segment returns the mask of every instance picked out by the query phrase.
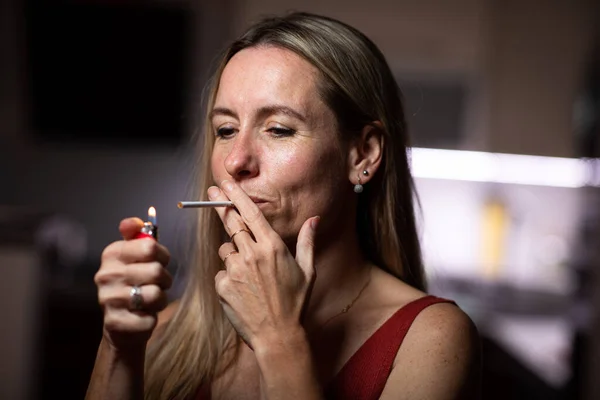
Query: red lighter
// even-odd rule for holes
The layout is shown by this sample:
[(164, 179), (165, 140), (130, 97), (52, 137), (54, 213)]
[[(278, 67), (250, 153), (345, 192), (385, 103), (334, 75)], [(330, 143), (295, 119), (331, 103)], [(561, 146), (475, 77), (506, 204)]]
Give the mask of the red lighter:
[(158, 227), (156, 224), (156, 210), (154, 207), (150, 207), (148, 211), (148, 221), (145, 221), (143, 226), (140, 230), (135, 236), (134, 239), (145, 238), (152, 238), (158, 241)]

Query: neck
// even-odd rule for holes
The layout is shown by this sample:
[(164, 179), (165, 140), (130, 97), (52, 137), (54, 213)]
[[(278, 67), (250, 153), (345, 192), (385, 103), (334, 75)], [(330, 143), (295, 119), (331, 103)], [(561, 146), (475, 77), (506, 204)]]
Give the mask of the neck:
[(317, 238), (316, 242), (323, 245), (317, 249), (315, 256), (316, 279), (306, 311), (305, 320), (305, 325), (309, 331), (311, 327), (320, 325), (329, 318), (341, 312), (342, 309), (355, 299), (368, 280), (370, 271), (369, 264), (361, 250), (356, 231), (353, 219), (344, 226), (336, 226), (331, 229), (324, 230), (321, 238)]

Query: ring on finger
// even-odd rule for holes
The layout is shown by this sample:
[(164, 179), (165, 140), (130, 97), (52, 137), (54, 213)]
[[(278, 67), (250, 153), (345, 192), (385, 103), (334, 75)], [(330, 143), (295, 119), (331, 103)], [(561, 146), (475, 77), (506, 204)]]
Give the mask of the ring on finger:
[(130, 293), (131, 306), (132, 310), (141, 310), (143, 306), (143, 297), (141, 291), (141, 287), (136, 285), (135, 285), (131, 288)]
[(246, 228), (241, 228), (233, 233), (230, 237), (231, 241), (233, 241), (234, 237), (238, 234), (245, 231), (245, 232), (250, 233), (250, 231)]
[(236, 254), (239, 252), (235, 250), (232, 250), (223, 257), (223, 263), (225, 264), (226, 261), (228, 257), (229, 257), (234, 254)]

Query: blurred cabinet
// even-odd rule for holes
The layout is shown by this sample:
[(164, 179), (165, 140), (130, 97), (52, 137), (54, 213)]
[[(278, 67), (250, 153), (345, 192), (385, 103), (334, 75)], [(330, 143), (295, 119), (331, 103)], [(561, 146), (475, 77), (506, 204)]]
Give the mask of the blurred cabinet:
[(563, 1), (553, 2), (543, 5), (534, 0), (494, 0), (489, 2), (490, 30), (486, 55), (483, 66), (487, 82), (489, 117), (488, 150), (495, 152), (568, 157), (577, 156), (573, 122), (573, 110), (576, 97), (583, 88), (590, 53), (592, 49), (598, 7), (596, 3), (587, 0)]
[[(380, 47), (397, 76), (416, 75), (424, 88), (423, 108), (439, 103), (445, 96), (428, 88), (441, 80), (455, 84), (467, 83), (468, 89), (460, 103), (448, 104), (449, 109), (464, 105), (459, 135), (450, 122), (444, 139), (436, 132), (419, 132), (415, 143), (434, 146), (438, 143), (445, 148), (550, 156), (574, 157), (576, 146), (572, 123), (574, 101), (584, 82), (585, 69), (598, 19), (600, 2), (589, 0), (557, 1), (542, 3), (536, 0), (432, 0), (422, 1), (352, 0), (323, 2), (319, 0), (245, 0), (235, 2), (232, 13), (236, 34), (261, 15), (286, 12), (291, 9), (306, 10), (338, 18), (362, 30)], [(429, 110), (422, 110), (421, 115), (427, 115)], [(418, 121), (412, 124), (421, 128)]]
[(26, 207), (0, 206), (0, 267), (3, 275), (0, 281), (0, 298), (2, 302), (3, 317), (0, 332), (0, 399), (20, 400), (41, 399), (80, 399), (84, 397), (102, 332), (102, 313), (97, 301), (93, 277), (97, 265), (66, 265), (56, 242), (47, 242), (47, 222), (53, 220), (52, 216)]
[(39, 312), (40, 265), (38, 256), (31, 244), (10, 242), (5, 238), (0, 240), (0, 267), (2, 271), (2, 279), (0, 279), (0, 297), (3, 311), (2, 326), (0, 330), (0, 382), (0, 398), (5, 399), (24, 400), (34, 398), (35, 378), (38, 365), (36, 340), (39, 326), (38, 312)]
[(51, 400), (56, 398), (67, 399), (82, 399), (85, 395), (95, 360), (97, 350), (102, 334), (102, 313), (97, 301), (94, 285), (90, 278), (84, 282), (80, 282), (77, 289), (72, 288), (65, 290), (51, 290), (46, 292), (42, 308), (43, 314), (43, 323), (40, 336), (39, 369), (39, 392), (36, 399), (41, 400)]

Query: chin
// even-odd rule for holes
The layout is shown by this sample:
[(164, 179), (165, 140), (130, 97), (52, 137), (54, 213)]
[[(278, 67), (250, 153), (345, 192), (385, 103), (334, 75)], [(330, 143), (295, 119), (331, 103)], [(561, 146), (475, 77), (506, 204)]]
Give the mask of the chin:
[(262, 208), (261, 209), (265, 218), (273, 229), (282, 239), (287, 244), (292, 243), (296, 243), (298, 235), (304, 221), (299, 222), (295, 219), (292, 219), (290, 215), (268, 207)]
[(267, 220), (273, 229), (282, 239), (286, 244), (295, 243), (297, 240), (299, 229), (297, 231), (290, 223), (286, 223), (279, 220), (273, 219), (267, 217)]

